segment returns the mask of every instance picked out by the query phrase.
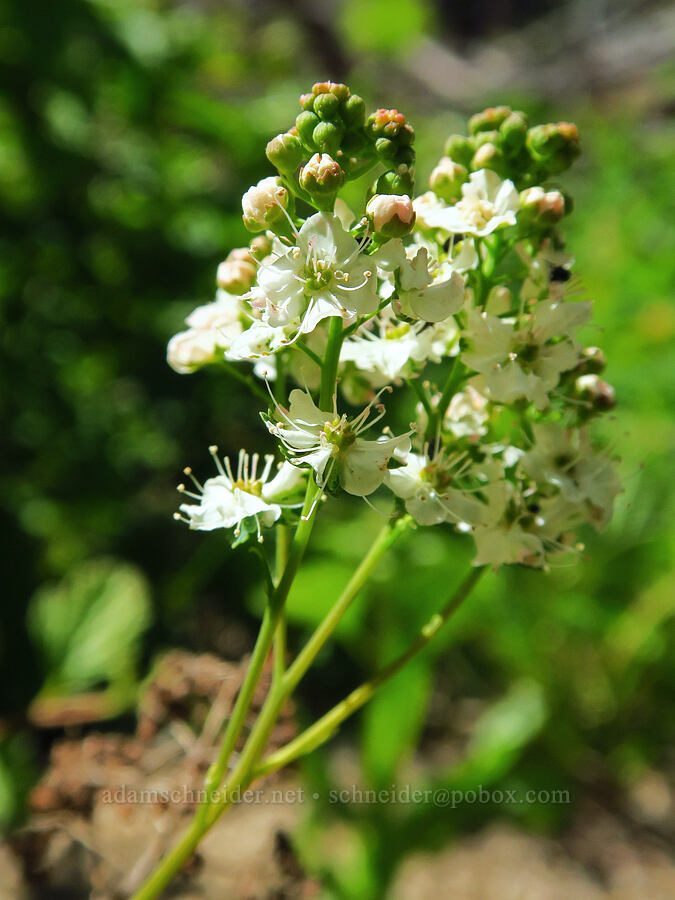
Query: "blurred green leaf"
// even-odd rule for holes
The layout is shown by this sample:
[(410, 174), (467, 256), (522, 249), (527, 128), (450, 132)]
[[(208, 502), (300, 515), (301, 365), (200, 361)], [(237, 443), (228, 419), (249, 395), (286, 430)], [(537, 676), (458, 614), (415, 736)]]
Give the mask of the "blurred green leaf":
[(40, 589), (32, 599), (29, 609), (29, 625), (31, 634), (42, 655), (47, 673), (45, 686), (49, 693), (60, 692), (70, 693), (91, 687), (101, 682), (110, 684), (127, 683), (135, 677), (140, 650), (140, 639), (150, 622), (151, 610), (147, 583), (137, 568), (114, 560), (103, 559), (84, 563), (77, 567), (57, 585)]

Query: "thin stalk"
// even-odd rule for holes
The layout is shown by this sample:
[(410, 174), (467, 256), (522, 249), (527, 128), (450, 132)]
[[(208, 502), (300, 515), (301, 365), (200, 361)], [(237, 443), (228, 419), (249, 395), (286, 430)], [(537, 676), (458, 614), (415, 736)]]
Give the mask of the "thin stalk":
[[(282, 678), (285, 672), (286, 646), (286, 627), (285, 610), (281, 612), (274, 638), (274, 676), (275, 680)], [(286, 525), (278, 525), (276, 531), (276, 581), (278, 585), (288, 561), (291, 546), (290, 535), (290, 528)]]
[(264, 401), (266, 407), (269, 402), (269, 397), (263, 388), (258, 384), (253, 375), (247, 375), (239, 370), (236, 366), (228, 361), (223, 359), (221, 363), (225, 370), (234, 378), (246, 386), (255, 396)]
[(340, 353), (343, 337), (342, 320), (338, 315), (330, 318), (328, 341), (323, 362), (319, 401), (319, 409), (326, 411), (331, 410), (333, 406), (333, 397), (335, 390)]
[(408, 649), (370, 679), (359, 686), (315, 723), (281, 749), (267, 756), (254, 771), (255, 778), (274, 772), (324, 743), (333, 735), (341, 723), (372, 698), (376, 691), (393, 677), (413, 658), (422, 651), (449, 619), (469, 594), (487, 567), (478, 567), (471, 571), (442, 609), (426, 623)]
[(266, 659), (269, 653), (287, 596), (305, 550), (311, 533), (314, 517), (306, 518), (316, 498), (318, 489), (311, 479), (308, 483), (306, 495), (301, 517), (292, 542), (288, 560), (278, 584), (270, 595), (259, 632), (244, 680), (228, 723), (220, 750), (217, 758), (208, 771), (205, 781), (207, 802), (201, 806), (197, 814), (197, 821), (203, 821), (209, 804), (208, 798), (213, 791), (218, 789), (221, 784), (234, 748), (243, 728), (248, 711)]
[(359, 592), (367, 581), (386, 552), (404, 533), (412, 523), (412, 519), (408, 514), (396, 520), (392, 520), (385, 525), (352, 576), (349, 582), (335, 603), (286, 672), (283, 687), (286, 696), (290, 696), (299, 682), (308, 670)]

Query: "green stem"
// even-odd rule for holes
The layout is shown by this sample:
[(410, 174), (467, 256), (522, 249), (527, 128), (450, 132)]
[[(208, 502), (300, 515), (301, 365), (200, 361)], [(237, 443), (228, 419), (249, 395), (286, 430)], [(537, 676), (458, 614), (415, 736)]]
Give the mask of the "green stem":
[(433, 416), (433, 412), (429, 398), (425, 389), (422, 384), (419, 383), (419, 378), (411, 378), (407, 380), (408, 385), (414, 390), (422, 404), (427, 414), (428, 421), (430, 421)]
[[(274, 639), (274, 679), (278, 680), (283, 677), (285, 670), (286, 648), (286, 628), (285, 611), (282, 610), (277, 626)], [(291, 546), (290, 537), (290, 528), (286, 525), (278, 525), (276, 531), (276, 581), (279, 582), (288, 561)]]
[(362, 684), (315, 723), (283, 748), (267, 756), (252, 774), (254, 778), (274, 772), (324, 743), (333, 735), (341, 723), (372, 698), (378, 688), (395, 676), (410, 660), (423, 650), (458, 608), (471, 591), (485, 570), (485, 566), (473, 569), (441, 610), (426, 623), (408, 649), (401, 654), (372, 678)]
[(253, 375), (247, 375), (239, 370), (236, 366), (228, 361), (223, 359), (221, 363), (225, 370), (234, 378), (246, 386), (255, 396), (264, 401), (266, 408), (269, 403), (269, 397), (262, 387), (258, 384)]
[(267, 657), (271, 648), (275, 633), (282, 614), (285, 601), (305, 550), (312, 530), (314, 516), (308, 517), (319, 490), (310, 478), (308, 484), (302, 514), (291, 545), (288, 561), (281, 577), (269, 598), (247, 672), (228, 723), (218, 757), (208, 771), (205, 781), (207, 802), (201, 806), (196, 817), (199, 822), (204, 822), (209, 804), (209, 797), (221, 784), (234, 748), (240, 735)]
[(319, 401), (319, 408), (327, 412), (333, 408), (333, 396), (335, 391), (340, 352), (343, 338), (342, 319), (338, 316), (332, 316), (330, 320), (328, 341), (323, 362)]
[(386, 552), (403, 534), (412, 523), (412, 519), (408, 514), (396, 520), (391, 520), (385, 525), (354, 573), (349, 582), (335, 603), (286, 672), (283, 685), (286, 696), (290, 696), (317, 656), (357, 595), (371, 575)]
[(296, 341), (296, 346), (316, 364), (321, 368), (323, 364), (321, 357), (308, 347), (302, 338)]

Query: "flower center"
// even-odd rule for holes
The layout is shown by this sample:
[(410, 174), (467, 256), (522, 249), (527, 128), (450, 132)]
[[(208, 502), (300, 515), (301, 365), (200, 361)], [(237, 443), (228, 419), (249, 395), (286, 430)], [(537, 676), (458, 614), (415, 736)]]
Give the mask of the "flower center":
[(410, 325), (407, 323), (403, 323), (397, 326), (388, 328), (385, 333), (385, 340), (395, 340), (404, 336), (410, 331)]
[(494, 210), (493, 204), (488, 201), (478, 198), (464, 198), (457, 203), (457, 206), (468, 223), (472, 226), (478, 229), (484, 228), (493, 216)]
[(356, 439), (356, 434), (343, 417), (325, 423), (323, 429), (323, 434), (327, 442), (335, 447), (338, 452), (343, 452), (353, 444)]
[(537, 360), (540, 348), (536, 342), (532, 341), (527, 341), (514, 347), (513, 355), (519, 362), (522, 368), (526, 370), (531, 367), (533, 363)]
[(238, 488), (241, 490), (258, 497), (262, 496), (263, 481), (259, 480), (249, 480), (244, 478), (240, 478), (233, 482), (233, 489)]
[(452, 482), (452, 475), (447, 467), (440, 465), (436, 462), (431, 462), (421, 471), (420, 476), (421, 480), (429, 485), (437, 491), (441, 491), (447, 488)]
[(331, 281), (334, 274), (330, 263), (323, 259), (317, 259), (311, 257), (304, 269), (303, 274), (307, 288), (311, 291), (318, 291), (326, 287)]

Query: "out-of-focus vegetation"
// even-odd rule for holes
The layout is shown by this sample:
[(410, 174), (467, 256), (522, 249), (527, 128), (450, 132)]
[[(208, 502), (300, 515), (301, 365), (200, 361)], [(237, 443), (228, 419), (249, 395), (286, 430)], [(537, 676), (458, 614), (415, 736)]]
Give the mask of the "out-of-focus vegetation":
[[(361, 4), (346, 2), (334, 21), (303, 16), (299, 4), (183, 4), (145, 0), (8, 1), (0, 15), (0, 342), (3, 364), (0, 496), (5, 527), (0, 654), (0, 821), (19, 823), (25, 795), (58, 728), (35, 727), (55, 722), (73, 692), (86, 691), (102, 719), (132, 708), (137, 685), (157, 653), (174, 644), (238, 657), (250, 645), (260, 600), (255, 559), (245, 551), (231, 552), (218, 534), (194, 535), (173, 523), (174, 484), (184, 463), (207, 470), (207, 445), (217, 441), (225, 451), (265, 448), (266, 436), (242, 388), (224, 372), (178, 377), (164, 364), (165, 343), (192, 307), (211, 298), (216, 263), (245, 239), (239, 208), (242, 191), (267, 172), (263, 145), (293, 117), (298, 93), (320, 77), (345, 78), (371, 102), (398, 105), (418, 128), (418, 190), (460, 118), (397, 65), (421, 37), (438, 29), (440, 11), (416, 0), (371, 4), (368, 28), (355, 27)], [(451, 787), (476, 785), (590, 792), (619, 807), (643, 778), (672, 766), (675, 584), (673, 569), (673, 367), (668, 355), (675, 334), (672, 129), (665, 116), (672, 74), (658, 69), (634, 85), (599, 96), (513, 96), (506, 87), (484, 103), (511, 103), (536, 117), (578, 120), (586, 151), (565, 182), (577, 205), (566, 226), (581, 291), (595, 301), (595, 320), (620, 405), (605, 434), (622, 458), (625, 489), (608, 532), (589, 538), (579, 564), (549, 575), (512, 568), (488, 577), (431, 650), (379, 696), (346, 734), (359, 748), (364, 783), (378, 786), (404, 779)], [(517, 816), (534, 829), (556, 829), (571, 811), (567, 805), (471, 806), (449, 811), (423, 805), (318, 806), (298, 840), (309, 869), (322, 872), (336, 897), (379, 897), (402, 857), (413, 848), (435, 846), (496, 816)], [(462, 540), (435, 530), (417, 535), (384, 565), (367, 593), (349, 614), (304, 693), (300, 716), (321, 711), (397, 650), (439, 604), (470, 561)], [(315, 623), (358, 559), (357, 531), (380, 527), (373, 512), (349, 505), (339, 521), (322, 522), (288, 607), (295, 643)], [(316, 827), (337, 821), (350, 830), (349, 852), (333, 862), (321, 855)], [(469, 716), (471, 737), (458, 762), (441, 755), (420, 774), (410, 770), (418, 743), (464, 746)], [(330, 751), (305, 763), (305, 777), (325, 796), (333, 777)]]

